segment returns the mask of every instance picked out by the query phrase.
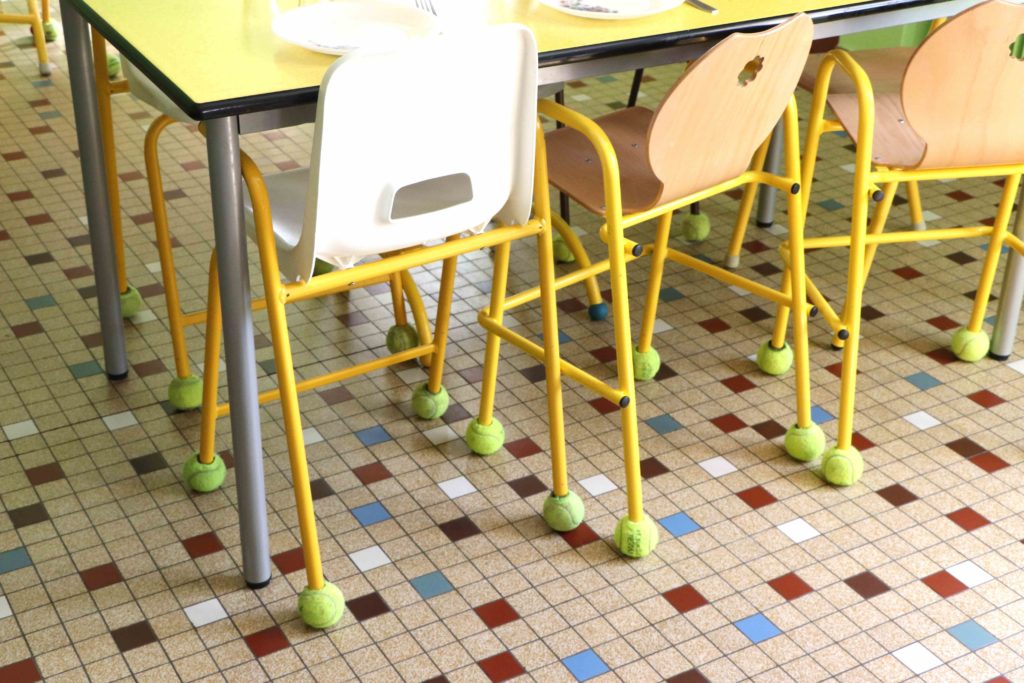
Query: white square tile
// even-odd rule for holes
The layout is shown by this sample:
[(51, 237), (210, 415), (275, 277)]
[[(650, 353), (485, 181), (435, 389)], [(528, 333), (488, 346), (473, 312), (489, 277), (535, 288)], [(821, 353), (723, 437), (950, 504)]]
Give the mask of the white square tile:
[(577, 102), (583, 102), (588, 101), (592, 99), (591, 97), (585, 94), (581, 93), (577, 93), (570, 96), (570, 99)]
[(313, 427), (309, 427), (303, 430), (303, 441), (307, 446), (325, 441), (323, 436), (319, 433), (317, 429)]
[(947, 569), (948, 573), (952, 575), (969, 588), (975, 587), (993, 579), (994, 578), (972, 561), (965, 561)]
[(739, 296), (749, 296), (752, 294), (745, 289), (737, 286), (729, 286), (729, 289)]
[(209, 600), (195, 604), (184, 609), (186, 615), (194, 627), (198, 628), (205, 625), (227, 618), (227, 614), (225, 609), (218, 599), (214, 598)]
[(116, 414), (107, 416), (102, 418), (108, 429), (112, 431), (139, 424), (131, 410)]
[(802, 518), (798, 518), (777, 526), (777, 528), (795, 543), (799, 543), (821, 535), (815, 528)]
[(349, 554), (350, 559), (361, 572), (365, 572), (391, 563), (390, 557), (377, 545)]
[(434, 446), (453, 441), (459, 438), (458, 434), (448, 425), (443, 425), (423, 432), (423, 434)]
[(8, 600), (5, 596), (0, 596), (0, 619), (1, 619), (14, 615), (10, 607)]
[(417, 366), (404, 369), (396, 373), (399, 379), (404, 383), (410, 385), (422, 383), (426, 379), (426, 375), (423, 369)]
[(1007, 368), (1008, 367), (1020, 373), (1024, 374), (1024, 359), (1020, 359), (1007, 364)]
[(653, 332), (656, 334), (664, 332), (670, 330), (675, 329), (669, 324), (661, 319), (656, 319), (653, 328)]
[(476, 487), (465, 477), (459, 477), (441, 482), (438, 485), (449, 498), (453, 499), (473, 493), (477, 491)]
[(922, 213), (924, 219), (928, 222), (932, 222), (942, 218), (940, 215), (928, 210), (924, 210)]
[(579, 480), (579, 484), (594, 497), (598, 496), (604, 493), (615, 490), (618, 488), (608, 477), (603, 474), (599, 474), (594, 476)]
[(155, 262), (151, 262), (144, 265), (151, 273), (155, 274), (161, 272), (161, 265), (159, 261)]
[(778, 223), (772, 223), (774, 224), (762, 230), (774, 236), (782, 236), (788, 234), (788, 228), (786, 225)]
[(920, 411), (904, 416), (904, 419), (917, 428), (924, 430), (941, 424), (940, 421), (925, 411)]
[(12, 424), (3, 427), (4, 432), (8, 440), (12, 440), (36, 434), (40, 432), (32, 419)]
[(700, 466), (709, 474), (714, 477), (719, 477), (736, 471), (736, 467), (731, 464), (727, 459), (721, 456), (717, 456), (700, 462)]
[(895, 657), (915, 674), (919, 675), (936, 667), (942, 663), (935, 655), (919, 642), (915, 642), (892, 653)]
[(846, 164), (841, 166), (840, 165), (840, 169), (848, 173), (854, 173), (856, 168), (855, 164)]
[(941, 243), (937, 240), (923, 240), (916, 243), (917, 245), (930, 248), (935, 246)]
[(137, 325), (157, 320), (157, 316), (149, 309), (143, 309), (129, 319), (133, 322), (132, 323)]

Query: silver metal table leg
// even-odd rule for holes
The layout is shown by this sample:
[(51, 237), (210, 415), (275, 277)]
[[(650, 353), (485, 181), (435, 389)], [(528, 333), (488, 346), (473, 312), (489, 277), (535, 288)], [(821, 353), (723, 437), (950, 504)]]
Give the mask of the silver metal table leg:
[[(763, 184), (759, 187), (756, 223), (759, 227), (766, 228), (773, 226), (775, 209), (776, 189), (768, 185)], [(765, 171), (771, 173), (778, 173), (782, 162), (783, 137), (783, 129), (781, 121), (774, 129), (765, 164)]]
[[(1011, 249), (1009, 254), (1000, 296), (1000, 301), (994, 326), (989, 356), (998, 360), (1007, 360), (1012, 352), (1024, 294), (1024, 259), (1016, 251)], [(1021, 209), (1021, 201), (1024, 201), (1024, 188), (1017, 198), (1017, 211), (1013, 231), (1017, 237), (1024, 238), (1024, 213)]]

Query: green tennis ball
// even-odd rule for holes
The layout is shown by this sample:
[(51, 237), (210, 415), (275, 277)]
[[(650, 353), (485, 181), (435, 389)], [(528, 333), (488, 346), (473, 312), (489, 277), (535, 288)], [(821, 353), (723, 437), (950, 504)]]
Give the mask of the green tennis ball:
[(953, 335), (951, 341), (951, 347), (954, 354), (961, 360), (968, 362), (977, 362), (986, 356), (990, 347), (990, 340), (988, 334), (982, 330), (972, 332), (965, 328), (960, 328)]
[(202, 380), (193, 374), (185, 377), (176, 377), (171, 381), (168, 392), (168, 400), (171, 406), (179, 411), (192, 410), (200, 407), (202, 402)]
[(109, 80), (113, 80), (117, 78), (121, 71), (121, 67), (120, 58), (116, 55), (107, 55), (107, 72)]
[(393, 354), (413, 348), (419, 344), (419, 337), (415, 328), (407, 323), (403, 325), (395, 325), (389, 328), (386, 338), (386, 346), (389, 352)]
[(784, 442), (786, 452), (796, 460), (807, 462), (817, 459), (825, 449), (825, 436), (819, 425), (811, 424), (810, 426), (802, 428), (797, 425), (791, 426), (787, 431)]
[(710, 222), (707, 214), (702, 213), (700, 214), (687, 214), (683, 219), (681, 231), (681, 235), (684, 241), (691, 243), (697, 243), (705, 241), (708, 237), (710, 232)]
[(634, 558), (641, 558), (650, 554), (657, 545), (659, 536), (657, 526), (650, 517), (645, 514), (641, 522), (635, 522), (629, 519), (628, 515), (623, 517), (618, 521), (614, 533), (614, 538), (616, 546), (623, 555)]
[(441, 418), (447, 410), (450, 401), (447, 390), (442, 385), (437, 393), (430, 392), (425, 382), (414, 390), (412, 398), (412, 407), (417, 416), (425, 420), (433, 420)]
[(127, 285), (126, 291), (120, 294), (120, 301), (122, 318), (130, 318), (136, 315), (142, 309), (143, 303), (141, 295), (137, 289), (131, 285)]
[(207, 493), (217, 490), (222, 485), (226, 475), (226, 467), (224, 461), (218, 454), (214, 454), (212, 462), (208, 464), (203, 463), (199, 461), (199, 454), (195, 453), (184, 464), (182, 474), (183, 478), (193, 491), (201, 493)]
[(637, 347), (633, 347), (633, 356), (634, 374), (636, 379), (644, 381), (653, 379), (657, 374), (660, 369), (661, 362), (659, 352), (653, 347), (643, 352), (639, 351)]
[(489, 455), (498, 451), (503, 445), (505, 438), (505, 432), (503, 426), (496, 418), (492, 418), (491, 423), (486, 425), (480, 423), (475, 417), (469, 424), (465, 436), (466, 442), (472, 452), (478, 455)]
[(338, 623), (341, 619), (345, 610), (345, 601), (341, 590), (331, 583), (326, 581), (322, 589), (314, 590), (306, 587), (298, 597), (298, 610), (303, 621), (308, 626), (315, 629), (326, 629)]
[(774, 376), (778, 376), (786, 373), (792, 367), (794, 358), (793, 350), (788, 343), (784, 343), (782, 348), (779, 349), (772, 347), (770, 340), (761, 344), (757, 351), (756, 360), (759, 369), (766, 374)]
[(566, 532), (577, 528), (583, 521), (585, 514), (584, 504), (576, 493), (570, 491), (564, 496), (556, 496), (552, 493), (544, 502), (542, 515), (544, 520), (552, 530), (559, 532)]
[(829, 483), (838, 486), (849, 486), (857, 482), (863, 474), (864, 464), (862, 456), (856, 447), (842, 449), (835, 447), (826, 452), (822, 461), (822, 474)]
[(576, 261), (575, 256), (569, 246), (561, 236), (556, 234), (552, 239), (553, 255), (556, 263), (572, 263)]

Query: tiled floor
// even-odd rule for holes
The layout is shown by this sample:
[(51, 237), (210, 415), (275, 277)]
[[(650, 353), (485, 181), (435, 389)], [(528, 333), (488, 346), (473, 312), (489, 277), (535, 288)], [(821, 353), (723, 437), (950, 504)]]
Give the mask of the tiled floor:
[[(639, 403), (647, 509), (660, 522), (662, 541), (653, 556), (634, 562), (617, 556), (607, 538), (626, 505), (614, 407), (572, 384), (566, 389), (571, 485), (587, 502), (587, 523), (563, 537), (549, 532), (537, 513), (550, 482), (542, 375), (529, 357), (507, 350), (497, 409), (509, 432), (506, 448), (485, 460), (471, 455), (459, 437), (478, 402), (482, 343), (474, 312), (486, 302), (490, 262), (486, 253), (463, 260), (455, 305), (447, 386), (454, 400), (443, 422), (410, 419), (409, 389), (424, 373), (412, 364), (305, 395), (302, 402), (326, 571), (348, 596), (342, 624), (326, 633), (305, 629), (294, 610), (303, 579), (279, 408), (263, 410), (274, 578), (267, 588), (253, 592), (242, 585), (233, 478), (217, 493), (195, 496), (182, 484), (177, 471), (198, 441), (198, 414), (170, 412), (164, 401), (171, 357), (141, 159), (141, 138), (152, 113), (127, 95), (115, 99), (129, 278), (145, 295), (146, 309), (125, 326), (132, 375), (113, 385), (103, 375), (65, 59), (53, 45), (54, 76), (39, 80), (23, 27), (6, 27), (0, 37), (0, 428), (0, 681), (262, 679), (503, 681), (519, 675), (538, 680), (851, 680), (1024, 680), (1024, 512), (1021, 415), (1024, 362), (961, 364), (946, 351), (949, 329), (965, 321), (984, 249), (969, 242), (888, 247), (877, 260), (867, 298), (857, 438), (869, 464), (861, 483), (842, 491), (825, 485), (812, 469), (784, 456), (779, 441), (792, 416), (791, 379), (759, 375), (749, 357), (770, 332), (772, 307), (675, 268), (665, 278), (657, 343), (666, 366), (656, 381), (641, 385)], [(164, 166), (184, 300), (191, 309), (201, 305), (211, 236), (204, 148), (197, 133), (179, 126), (165, 139)], [(375, 290), (294, 307), (291, 322), (299, 372), (310, 374), (337, 357), (364, 358), (380, 350), (390, 318), (388, 293)], [(835, 135), (826, 141), (808, 229), (815, 235), (843, 229), (848, 216), (851, 153)], [(611, 324), (590, 322), (576, 291), (561, 296), (563, 350), (596, 374), (612, 375)], [(923, 194), (934, 226), (991, 219), (999, 190), (990, 180), (928, 185)], [(812, 354), (815, 415), (834, 434), (839, 361), (819, 320)], [(247, 137), (243, 143), (267, 172), (305, 163), (310, 130), (300, 128)], [(622, 106), (628, 74), (569, 84), (567, 102), (592, 114)], [(742, 268), (775, 278), (777, 231), (750, 229)], [(720, 259), (736, 206), (735, 196), (706, 203), (715, 231), (695, 252)], [(826, 292), (840, 292), (844, 254), (815, 252), (810, 269)], [(679, 69), (649, 73), (642, 101), (655, 103)], [(437, 294), (437, 269), (416, 275), (428, 298)], [(267, 333), (261, 322), (257, 359), (272, 370)], [(530, 246), (515, 251), (518, 275), (532, 273)], [(645, 273), (639, 263), (630, 273), (637, 311)], [(193, 362), (201, 361), (201, 331), (189, 332)], [(527, 309), (518, 322), (536, 323), (537, 309)], [(896, 207), (894, 223), (905, 223), (905, 207)]]

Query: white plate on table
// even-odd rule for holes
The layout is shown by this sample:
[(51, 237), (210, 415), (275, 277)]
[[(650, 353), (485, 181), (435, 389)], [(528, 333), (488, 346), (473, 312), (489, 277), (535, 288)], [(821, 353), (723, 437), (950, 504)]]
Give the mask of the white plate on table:
[(327, 54), (340, 55), (355, 49), (368, 48), (384, 49), (398, 45), (411, 38), (428, 36), (438, 32), (437, 17), (414, 7), (376, 0), (343, 0), (336, 2), (324, 2), (303, 6), (281, 13), (272, 21), (272, 30), (282, 40), (307, 49)]
[(682, 5), (684, 0), (540, 0), (541, 4), (567, 14), (584, 18), (610, 20), (619, 20), (643, 17), (670, 10)]

